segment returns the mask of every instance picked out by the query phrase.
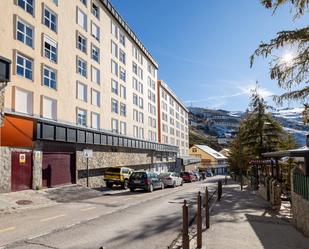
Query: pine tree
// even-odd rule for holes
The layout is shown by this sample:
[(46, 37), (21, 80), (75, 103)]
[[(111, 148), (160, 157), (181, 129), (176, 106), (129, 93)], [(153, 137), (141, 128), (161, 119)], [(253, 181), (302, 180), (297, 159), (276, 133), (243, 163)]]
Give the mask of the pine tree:
[[(299, 101), (304, 104), (305, 109), (304, 114), (304, 121), (308, 123), (308, 117), (309, 107), (308, 103), (309, 97), (309, 26), (299, 29), (278, 32), (276, 37), (272, 39), (269, 43), (262, 42), (251, 57), (250, 60), (251, 68), (253, 64), (255, 57), (260, 56), (266, 58), (272, 55), (277, 50), (285, 47), (290, 46), (296, 49), (296, 54), (288, 58), (276, 57), (270, 61), (270, 78), (276, 80), (279, 87), (285, 90), (286, 92), (279, 96), (275, 96), (275, 100), (280, 104), (287, 100)], [(309, 0), (261, 0), (261, 2), (266, 8), (273, 9), (274, 13), (281, 5), (288, 4), (291, 6), (291, 11), (294, 12), (294, 19), (296, 19), (303, 15), (308, 14), (309, 6)]]

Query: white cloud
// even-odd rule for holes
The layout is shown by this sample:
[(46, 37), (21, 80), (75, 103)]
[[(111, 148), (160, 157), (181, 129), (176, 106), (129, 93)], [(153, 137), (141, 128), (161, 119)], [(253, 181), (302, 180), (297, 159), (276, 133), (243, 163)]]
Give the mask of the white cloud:
[[(250, 96), (252, 92), (256, 87), (256, 85), (255, 81), (251, 80), (243, 81), (233, 81), (221, 80), (220, 82), (224, 83), (225, 85), (229, 85), (228, 89), (229, 88), (237, 89), (238, 90), (230, 94), (226, 94), (220, 95), (210, 96), (203, 99), (186, 100), (185, 103), (202, 103), (211, 102), (213, 105), (213, 100), (216, 100), (219, 105), (222, 106), (226, 103), (225, 102), (224, 100), (241, 96)], [(261, 97), (265, 98), (273, 96), (274, 94), (269, 90), (260, 86), (258, 86), (258, 93), (259, 93)]]

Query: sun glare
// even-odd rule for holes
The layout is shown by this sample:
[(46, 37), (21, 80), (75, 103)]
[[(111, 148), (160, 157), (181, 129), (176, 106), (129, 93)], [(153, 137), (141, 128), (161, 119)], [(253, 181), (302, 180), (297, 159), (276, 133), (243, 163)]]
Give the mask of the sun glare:
[(282, 63), (289, 65), (291, 65), (293, 63), (294, 57), (295, 57), (293, 53), (287, 53), (283, 55), (281, 59)]

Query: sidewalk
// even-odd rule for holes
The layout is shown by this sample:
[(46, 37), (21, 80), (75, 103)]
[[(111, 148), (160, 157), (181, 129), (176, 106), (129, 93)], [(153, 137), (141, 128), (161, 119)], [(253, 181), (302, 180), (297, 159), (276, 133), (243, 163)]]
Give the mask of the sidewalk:
[(287, 220), (281, 219), (272, 212), (268, 203), (251, 191), (246, 190), (240, 191), (239, 185), (233, 183), (223, 187), (223, 195), (221, 201), (216, 203), (211, 211), (210, 220), (210, 229), (203, 233), (203, 248), (212, 249), (220, 249), (224, 248), (235, 249), (297, 249), (309, 249), (309, 238), (306, 238), (299, 232)]

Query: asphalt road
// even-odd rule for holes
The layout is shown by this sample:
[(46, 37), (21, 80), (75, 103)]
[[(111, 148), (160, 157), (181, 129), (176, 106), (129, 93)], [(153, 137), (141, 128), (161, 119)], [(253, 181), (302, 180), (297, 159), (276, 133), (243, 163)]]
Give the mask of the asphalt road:
[(124, 248), (129, 249), (142, 249), (167, 248), (177, 236), (181, 229), (182, 204), (184, 199), (188, 199), (192, 215), (198, 190), (204, 192), (206, 186), (215, 189), (218, 177), (202, 182), (190, 183), (180, 187), (154, 191), (153, 193), (135, 192), (136, 193), (125, 192), (121, 192), (108, 196), (103, 196), (63, 203), (53, 207), (31, 210), (18, 214), (5, 216), (0, 218), (0, 248), (30, 249), (43, 248), (88, 248), (120, 249)]

